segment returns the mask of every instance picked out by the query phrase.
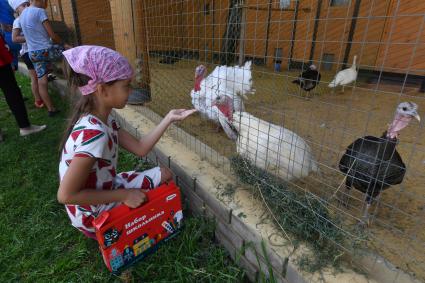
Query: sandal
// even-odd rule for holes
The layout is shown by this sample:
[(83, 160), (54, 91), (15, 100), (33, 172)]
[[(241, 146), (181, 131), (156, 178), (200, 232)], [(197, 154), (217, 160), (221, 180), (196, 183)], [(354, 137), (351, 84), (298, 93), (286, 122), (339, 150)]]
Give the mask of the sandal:
[(41, 100), (36, 100), (34, 103), (35, 107), (39, 108), (43, 108), (44, 106), (44, 102)]
[(49, 117), (53, 117), (61, 111), (59, 110), (54, 110), (52, 111), (48, 111), (48, 115)]

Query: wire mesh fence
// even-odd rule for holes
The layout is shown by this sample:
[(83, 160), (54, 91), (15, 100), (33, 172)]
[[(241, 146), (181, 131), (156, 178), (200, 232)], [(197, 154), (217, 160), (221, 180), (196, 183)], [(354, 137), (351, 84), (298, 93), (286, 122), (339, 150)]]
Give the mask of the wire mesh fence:
[[(261, 191), (264, 200), (279, 210), (286, 217), (275, 217), (281, 227), (288, 223), (308, 223), (317, 233), (314, 237), (331, 241), (335, 250), (354, 255), (354, 243), (360, 243), (363, 249), (380, 255), (405, 272), (425, 282), (425, 148), (423, 123), (417, 121), (425, 106), (424, 86), (425, 74), (425, 36), (424, 29), (425, 5), (424, 1), (390, 0), (379, 1), (343, 0), (180, 0), (176, 1), (154, 0), (133, 0), (128, 20), (136, 43), (137, 57), (148, 69), (152, 99), (147, 107), (162, 116), (173, 108), (197, 108), (200, 112), (178, 125), (197, 139), (184, 137), (183, 142), (190, 148), (199, 151), (229, 172), (228, 159), (238, 153), (263, 173), (244, 175), (246, 179), (255, 178), (254, 187), (269, 188), (270, 192)], [(276, 204), (276, 199), (296, 198), (293, 194), (304, 197), (293, 200), (312, 213), (310, 217), (325, 220), (311, 223), (296, 209), (286, 209)], [(342, 233), (335, 237), (326, 232), (329, 227)], [(148, 58), (142, 56), (141, 45), (148, 50)], [(98, 32), (105, 38), (113, 37), (109, 32)], [(115, 45), (120, 31), (114, 27)], [(140, 25), (146, 34), (140, 38)], [(265, 177), (265, 171), (272, 177)]]

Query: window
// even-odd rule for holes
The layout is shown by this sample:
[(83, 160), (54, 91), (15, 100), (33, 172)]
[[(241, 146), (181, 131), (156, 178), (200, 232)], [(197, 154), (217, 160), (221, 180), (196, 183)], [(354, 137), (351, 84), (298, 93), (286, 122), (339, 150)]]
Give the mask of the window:
[(331, 0), (330, 6), (345, 6), (349, 5), (350, 1), (351, 0)]
[(282, 9), (287, 9), (289, 8), (291, 4), (291, 0), (279, 0), (279, 8)]

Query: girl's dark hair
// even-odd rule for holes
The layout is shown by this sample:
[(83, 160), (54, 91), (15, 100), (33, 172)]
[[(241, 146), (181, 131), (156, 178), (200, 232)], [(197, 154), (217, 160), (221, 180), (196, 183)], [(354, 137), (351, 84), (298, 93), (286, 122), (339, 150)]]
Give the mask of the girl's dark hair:
[(59, 148), (60, 152), (62, 151), (69, 136), (75, 124), (81, 116), (82, 114), (89, 113), (94, 109), (94, 103), (95, 97), (92, 95), (86, 95), (84, 96), (77, 92), (77, 87), (83, 86), (87, 84), (91, 78), (86, 75), (74, 72), (65, 58), (63, 61), (63, 70), (66, 77), (68, 81), (69, 92), (69, 96), (71, 108), (70, 114), (66, 128)]

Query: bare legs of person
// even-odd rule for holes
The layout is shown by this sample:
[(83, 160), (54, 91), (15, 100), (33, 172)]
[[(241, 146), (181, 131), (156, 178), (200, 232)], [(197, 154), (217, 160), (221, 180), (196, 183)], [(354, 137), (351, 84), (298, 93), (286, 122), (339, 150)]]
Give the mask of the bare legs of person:
[(46, 73), (43, 77), (39, 78), (38, 77), (39, 93), (44, 103), (47, 108), (50, 117), (53, 116), (59, 112), (54, 106), (52, 101), (48, 93), (48, 76)]
[(34, 103), (37, 108), (42, 108), (44, 105), (43, 101), (39, 93), (39, 89), (38, 80), (35, 70), (31, 69), (29, 71), (31, 82), (31, 87), (32, 93), (34, 97)]

